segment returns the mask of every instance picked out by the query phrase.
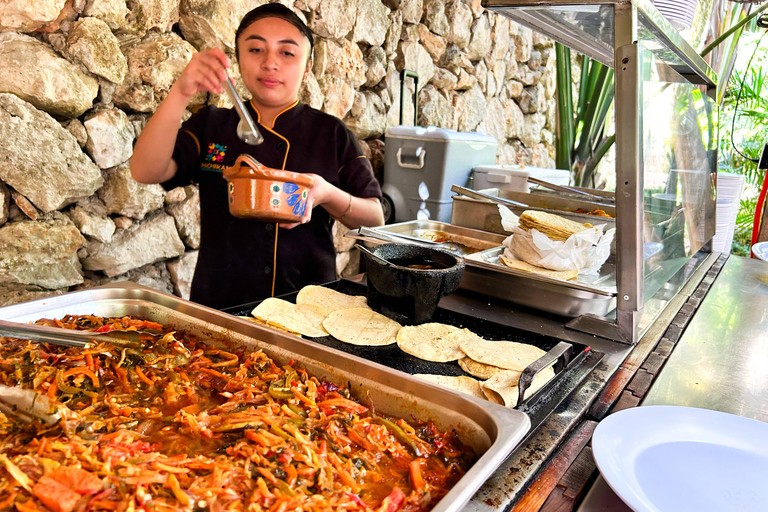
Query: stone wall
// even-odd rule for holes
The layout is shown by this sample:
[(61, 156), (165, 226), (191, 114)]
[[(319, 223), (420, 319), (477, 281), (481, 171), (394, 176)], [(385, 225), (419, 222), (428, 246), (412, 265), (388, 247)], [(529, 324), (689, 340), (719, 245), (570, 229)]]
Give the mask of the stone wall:
[[(257, 0), (217, 2), (198, 0), (16, 0), (0, 4), (0, 306), (126, 278), (168, 292), (186, 295), (199, 244), (199, 199), (194, 185), (165, 193), (159, 185), (140, 185), (131, 178), (127, 163), (136, 137), (195, 51), (220, 46), (233, 56), (235, 30), (243, 13), (265, 2)], [(498, 162), (553, 167), (555, 60), (551, 41), (482, 8), (479, 0), (286, 0), (317, 35), (313, 70), (301, 94), (304, 102), (342, 118), (358, 136), (380, 179), (384, 152), (383, 134), (388, 126), (397, 125), (400, 108), (399, 70), (408, 69), (418, 72), (419, 124), (487, 133), (499, 140)], [(344, 226), (336, 226), (339, 274), (355, 272), (358, 258), (349, 251), (352, 241), (343, 238)], [(230, 106), (226, 95), (200, 95), (192, 103)], [(404, 108), (408, 114), (413, 108), (412, 89)]]

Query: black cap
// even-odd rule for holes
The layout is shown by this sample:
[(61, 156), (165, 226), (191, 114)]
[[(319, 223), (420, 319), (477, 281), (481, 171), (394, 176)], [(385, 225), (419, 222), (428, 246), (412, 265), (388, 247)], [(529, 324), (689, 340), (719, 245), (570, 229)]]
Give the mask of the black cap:
[(235, 35), (236, 55), (239, 59), (238, 40), (243, 31), (249, 26), (260, 19), (272, 17), (279, 18), (295, 26), (306, 38), (310, 44), (310, 58), (311, 58), (314, 45), (313, 34), (299, 16), (287, 7), (279, 3), (270, 3), (255, 8), (247, 13), (242, 19)]

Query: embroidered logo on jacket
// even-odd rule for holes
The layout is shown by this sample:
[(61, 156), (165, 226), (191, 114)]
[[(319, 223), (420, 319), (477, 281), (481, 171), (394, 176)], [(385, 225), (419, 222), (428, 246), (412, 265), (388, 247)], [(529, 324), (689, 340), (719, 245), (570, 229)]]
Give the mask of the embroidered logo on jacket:
[(227, 149), (226, 145), (215, 143), (210, 143), (207, 147), (207, 151), (205, 155), (203, 163), (201, 165), (201, 169), (205, 170), (221, 172), (226, 166), (223, 164)]

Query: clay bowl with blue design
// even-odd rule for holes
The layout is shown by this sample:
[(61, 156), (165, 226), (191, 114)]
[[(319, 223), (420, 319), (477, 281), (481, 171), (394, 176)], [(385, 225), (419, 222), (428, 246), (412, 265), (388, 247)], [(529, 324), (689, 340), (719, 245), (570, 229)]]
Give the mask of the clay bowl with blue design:
[(229, 211), (234, 217), (272, 222), (298, 222), (306, 211), (308, 194), (315, 181), (310, 175), (269, 168), (263, 165), (250, 155), (242, 154), (236, 160), (233, 166), (224, 169), (223, 176), (227, 182)]

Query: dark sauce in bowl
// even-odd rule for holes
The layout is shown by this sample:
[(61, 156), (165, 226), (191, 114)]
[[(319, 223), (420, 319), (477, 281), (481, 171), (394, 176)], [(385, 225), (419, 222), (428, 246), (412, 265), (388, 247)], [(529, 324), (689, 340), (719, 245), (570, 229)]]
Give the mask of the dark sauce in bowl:
[(452, 266), (444, 263), (423, 258), (393, 258), (385, 260), (391, 263), (398, 266), (419, 270), (440, 270), (449, 268)]

